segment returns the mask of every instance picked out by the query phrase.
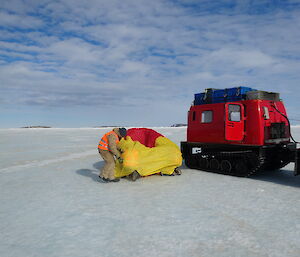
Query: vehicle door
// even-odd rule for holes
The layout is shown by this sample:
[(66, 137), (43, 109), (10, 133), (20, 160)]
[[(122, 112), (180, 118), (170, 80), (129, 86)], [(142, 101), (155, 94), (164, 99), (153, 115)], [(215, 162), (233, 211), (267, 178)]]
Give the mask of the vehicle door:
[(245, 130), (244, 119), (244, 107), (243, 105), (239, 103), (230, 102), (225, 104), (225, 140), (232, 141), (241, 141), (244, 139), (245, 133), (244, 128)]

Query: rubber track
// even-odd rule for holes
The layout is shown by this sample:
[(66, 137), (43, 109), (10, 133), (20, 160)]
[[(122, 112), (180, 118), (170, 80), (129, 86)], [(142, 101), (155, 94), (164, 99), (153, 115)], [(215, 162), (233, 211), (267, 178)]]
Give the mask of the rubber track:
[[(259, 158), (259, 156), (251, 151), (237, 151), (233, 152), (212, 152), (195, 156), (198, 164), (195, 168), (206, 171), (221, 174), (242, 177), (248, 177), (254, 174), (260, 170), (264, 163), (264, 160)], [(205, 167), (200, 165), (201, 161), (201, 157), (202, 158), (207, 160), (202, 162), (209, 162), (212, 158), (217, 159), (220, 164), (222, 160), (228, 160), (232, 165), (232, 171), (225, 171), (220, 168), (218, 170), (214, 170), (209, 167)], [(242, 162), (247, 168), (246, 170), (236, 170), (235, 167), (238, 162)]]

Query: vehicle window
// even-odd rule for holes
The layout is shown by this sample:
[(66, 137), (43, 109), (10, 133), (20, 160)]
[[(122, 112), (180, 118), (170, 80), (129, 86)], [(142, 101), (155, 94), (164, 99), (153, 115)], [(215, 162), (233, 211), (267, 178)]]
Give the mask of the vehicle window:
[(268, 107), (264, 106), (263, 108), (264, 112), (264, 118), (266, 119), (270, 119), (269, 111)]
[(209, 123), (213, 121), (213, 111), (203, 111), (201, 115), (201, 123)]
[(229, 117), (227, 118), (231, 121), (233, 121), (237, 122), (241, 121), (241, 107), (240, 105), (236, 105), (230, 104), (228, 107)]
[(192, 119), (194, 122), (196, 118), (196, 112), (194, 110), (192, 116), (193, 114)]

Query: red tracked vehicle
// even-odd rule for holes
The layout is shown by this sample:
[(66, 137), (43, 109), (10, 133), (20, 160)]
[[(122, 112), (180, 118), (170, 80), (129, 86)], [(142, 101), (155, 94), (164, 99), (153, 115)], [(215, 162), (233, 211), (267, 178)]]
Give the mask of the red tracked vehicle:
[(188, 115), (187, 142), (181, 142), (181, 149), (185, 163), (189, 168), (193, 168), (208, 171), (230, 175), (247, 177), (261, 170), (273, 170), (282, 168), (291, 162), (295, 162), (295, 175), (300, 175), (300, 149), (297, 149), (297, 142), (291, 142), (290, 125), (283, 102), (279, 98), (279, 94), (255, 90), (250, 88), (241, 87), (220, 90), (216, 89), (207, 89), (205, 93), (195, 94), (194, 104), (190, 108)]

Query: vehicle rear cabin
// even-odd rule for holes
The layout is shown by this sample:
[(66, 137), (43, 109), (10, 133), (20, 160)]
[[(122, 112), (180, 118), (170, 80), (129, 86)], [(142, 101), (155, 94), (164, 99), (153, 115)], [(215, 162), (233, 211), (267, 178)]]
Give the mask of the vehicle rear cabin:
[(205, 93), (195, 94), (194, 104), (190, 108), (188, 115), (187, 142), (181, 142), (181, 148), (187, 167), (231, 175), (242, 176), (249, 176), (261, 170), (269, 170), (282, 168), (290, 162), (295, 160), (295, 175), (299, 174), (297, 162), (299, 153), (296, 148), (296, 143), (289, 142), (291, 137), (290, 130), (290, 125), (283, 102), (279, 98), (279, 93), (260, 91), (251, 88), (243, 87), (223, 89), (207, 89)]

